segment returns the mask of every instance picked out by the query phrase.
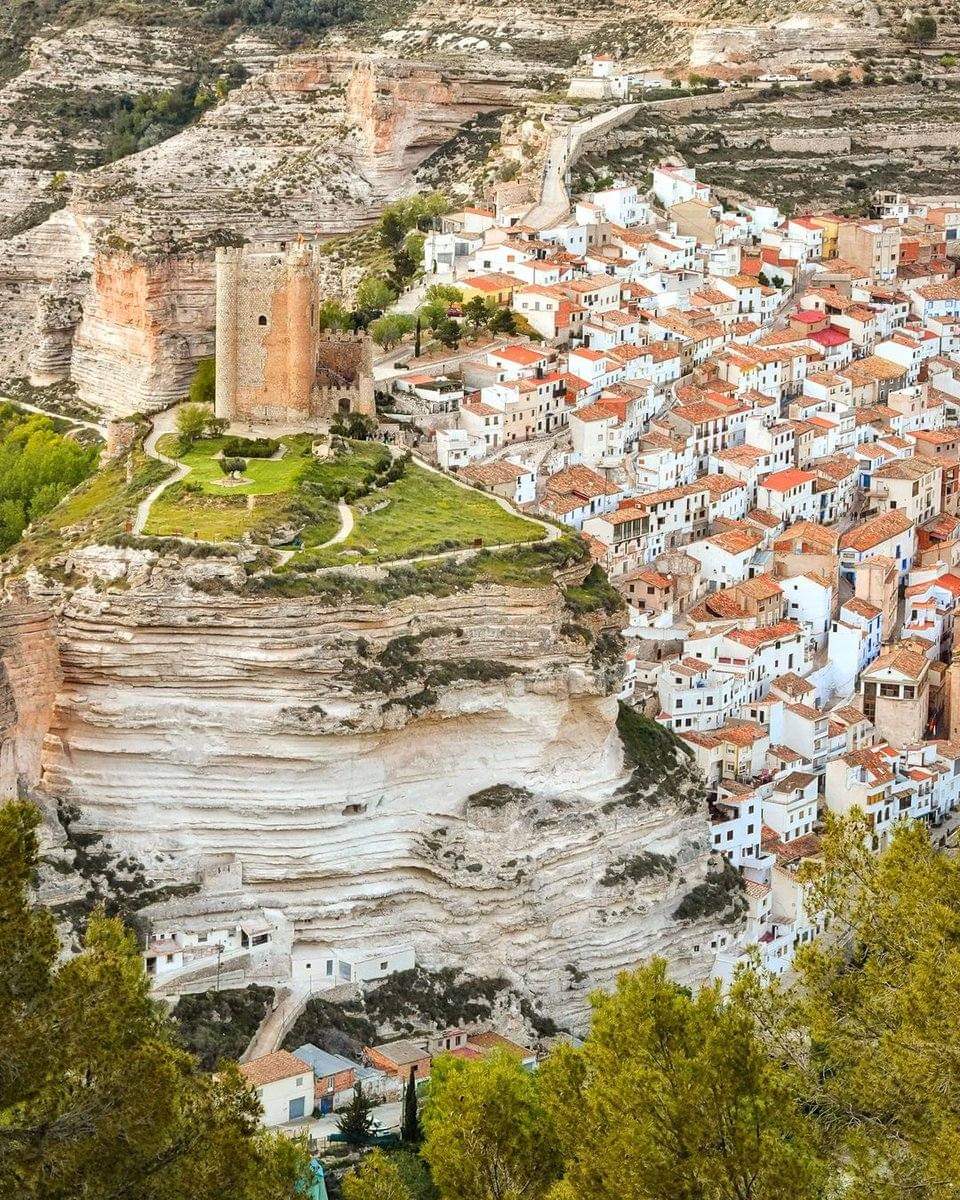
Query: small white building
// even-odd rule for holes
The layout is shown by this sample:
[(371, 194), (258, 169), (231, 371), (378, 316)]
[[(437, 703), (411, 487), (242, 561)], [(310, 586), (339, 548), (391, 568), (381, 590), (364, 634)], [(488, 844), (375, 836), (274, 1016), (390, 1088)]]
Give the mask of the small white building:
[(261, 1123), (269, 1129), (312, 1116), (314, 1108), (314, 1072), (310, 1065), (285, 1050), (279, 1050), (240, 1065), (240, 1073), (255, 1094), (262, 1108)]

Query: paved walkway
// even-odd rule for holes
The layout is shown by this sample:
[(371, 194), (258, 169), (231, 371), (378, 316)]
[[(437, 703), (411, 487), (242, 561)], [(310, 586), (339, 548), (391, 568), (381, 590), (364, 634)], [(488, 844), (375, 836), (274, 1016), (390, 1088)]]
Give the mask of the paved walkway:
[(540, 195), (536, 204), (523, 215), (522, 222), (536, 229), (548, 228), (562, 220), (568, 213), (571, 207), (565, 179), (566, 173), (579, 156), (587, 138), (592, 134), (624, 122), (643, 106), (641, 101), (618, 106), (572, 124), (551, 136), (541, 183)]
[(343, 542), (350, 534), (354, 527), (354, 517), (352, 509), (342, 500), (337, 506), (341, 524), (337, 532), (330, 539), (313, 549), (321, 550)]
[[(149, 517), (150, 510), (155, 500), (171, 485), (184, 477), (189, 471), (189, 467), (169, 457), (158, 450), (157, 445), (159, 438), (176, 430), (176, 407), (159, 414), (153, 418), (153, 427), (144, 442), (144, 453), (175, 468), (175, 472), (151, 491), (138, 506), (133, 525), (132, 533), (138, 536), (142, 534)], [(194, 539), (181, 538), (180, 540), (193, 541)]]
[(239, 1061), (244, 1062), (261, 1057), (277, 1049), (281, 1041), (302, 1011), (311, 994), (308, 982), (298, 982), (283, 990), (278, 1004), (267, 1016), (261, 1024), (247, 1048), (241, 1056)]

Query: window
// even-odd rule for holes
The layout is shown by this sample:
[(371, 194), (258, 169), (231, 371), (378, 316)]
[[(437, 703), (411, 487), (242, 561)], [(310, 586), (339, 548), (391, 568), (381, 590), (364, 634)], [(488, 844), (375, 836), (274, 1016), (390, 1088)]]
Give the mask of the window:
[(264, 328), (267, 324), (267, 319), (266, 315), (261, 314), (258, 319), (258, 325)]
[(325, 965), (325, 974), (328, 976), (332, 976), (334, 972), (334, 961), (328, 958)]
[(382, 971), (386, 971), (388, 968), (388, 961), (381, 961), (379, 969)]

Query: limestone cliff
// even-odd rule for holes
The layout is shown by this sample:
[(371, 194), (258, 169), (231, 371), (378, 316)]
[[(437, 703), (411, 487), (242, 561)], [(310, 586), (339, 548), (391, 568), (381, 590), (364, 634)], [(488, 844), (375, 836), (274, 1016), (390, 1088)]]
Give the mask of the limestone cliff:
[[(38, 385), (71, 377), (82, 400), (112, 413), (154, 409), (183, 396), (197, 360), (213, 352), (215, 245), (259, 238), (286, 239), (301, 233), (338, 234), (368, 225), (392, 196), (413, 188), (413, 170), (472, 117), (520, 104), (536, 93), (525, 68), (508, 64), (485, 67), (469, 62), (400, 61), (383, 54), (366, 57), (342, 50), (304, 52), (249, 62), (253, 76), (182, 133), (116, 162), (70, 175), (71, 189), (45, 193), (50, 206), (64, 207), (0, 242), (0, 375), (29, 374)], [(70, 42), (85, 45), (97, 65), (87, 73), (108, 88), (124, 82), (82, 39), (106, 36), (100, 26), (70, 33)], [(338, 295), (344, 282), (332, 259), (327, 291)], [(240, 39), (229, 48), (233, 58), (245, 58)], [(0, 142), (0, 181), (6, 159)]]
[[(413, 942), (424, 965), (461, 965), (479, 973), (503, 972), (557, 1016), (582, 1011), (586, 990), (654, 953), (667, 954), (682, 979), (702, 978), (713, 959), (694, 953), (711, 921), (680, 922), (673, 911), (708, 869), (709, 821), (698, 782), (683, 756), (668, 745), (640, 770), (625, 759), (602, 639), (575, 623), (560, 586), (516, 587), (488, 584), (459, 592), (325, 606), (318, 600), (249, 595), (236, 563), (159, 561), (153, 552), (103, 552), (94, 568), (101, 582), (83, 584), (81, 555), (61, 572), (73, 591), (33, 574), (28, 593), (57, 612), (56, 632), (48, 625), (44, 654), (59, 661), (63, 682), (24, 732), (43, 752), (22, 755), (28, 782), (82, 810), (82, 827), (104, 834), (111, 847), (141, 859), (161, 882), (188, 883), (216, 856), (235, 855), (242, 865), (245, 901), (282, 910), (293, 919), (297, 947)], [(662, 865), (651, 872), (631, 868), (646, 861)], [(22, 599), (7, 611), (21, 621)]]

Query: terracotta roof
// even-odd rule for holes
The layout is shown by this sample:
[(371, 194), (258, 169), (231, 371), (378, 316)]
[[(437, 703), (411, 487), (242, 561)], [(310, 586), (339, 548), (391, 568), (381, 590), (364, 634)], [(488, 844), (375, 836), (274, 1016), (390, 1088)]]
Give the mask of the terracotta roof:
[(424, 1047), (408, 1039), (400, 1039), (376, 1046), (371, 1048), (378, 1054), (399, 1066), (419, 1061), (428, 1057), (428, 1053)]
[(784, 620), (768, 627), (748, 630), (742, 629), (735, 630), (727, 635), (730, 639), (750, 648), (756, 649), (776, 641), (798, 635), (801, 627), (794, 621)]
[(531, 1054), (530, 1049), (496, 1032), (483, 1032), (475, 1034), (468, 1035), (468, 1043), (485, 1051), (502, 1050), (518, 1058), (528, 1058)]
[(278, 1050), (269, 1054), (239, 1065), (239, 1072), (252, 1087), (259, 1087), (288, 1078), (313, 1072), (309, 1064), (285, 1050)]
[(494, 486), (498, 484), (512, 484), (529, 472), (515, 464), (504, 461), (495, 461), (490, 463), (478, 464), (465, 467), (459, 473), (460, 477), (472, 481), (488, 486)]
[(781, 493), (785, 493), (805, 483), (813, 481), (817, 476), (812, 472), (794, 468), (789, 468), (774, 473), (767, 476), (761, 481), (760, 486)]
[(912, 527), (913, 523), (906, 515), (898, 510), (892, 510), (873, 517), (843, 534), (840, 540), (840, 549), (852, 549), (859, 552), (864, 552), (884, 542), (905, 532)]
[(872, 620), (881, 615), (881, 609), (861, 598), (857, 597), (853, 597), (843, 603), (842, 608), (847, 609), (868, 620)]
[(783, 692), (787, 695), (797, 698), (817, 689), (812, 683), (792, 672), (787, 672), (774, 680), (771, 687)]
[(921, 653), (903, 646), (894, 646), (885, 651), (864, 670), (864, 677), (874, 675), (885, 670), (892, 670), (909, 678), (919, 680), (929, 665), (929, 660)]

